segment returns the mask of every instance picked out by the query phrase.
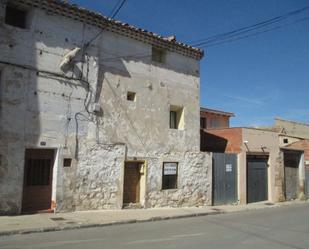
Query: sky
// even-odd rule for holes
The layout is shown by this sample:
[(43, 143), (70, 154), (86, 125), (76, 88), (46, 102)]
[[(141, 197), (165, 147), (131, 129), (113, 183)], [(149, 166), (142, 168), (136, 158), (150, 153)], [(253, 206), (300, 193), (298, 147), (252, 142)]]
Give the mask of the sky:
[[(309, 20), (245, 39), (205, 48), (205, 55), (201, 62), (201, 106), (222, 110), (235, 113), (235, 117), (231, 119), (231, 126), (262, 126), (273, 125), (275, 117), (301, 122), (309, 123)], [(309, 0), (167, 0), (128, 0), (118, 14), (116, 19), (165, 36), (176, 35), (178, 41), (187, 43), (236, 29), (263, 21), (309, 5)], [(70, 0), (70, 2), (100, 12), (105, 15), (109, 14), (119, 0)], [(309, 17), (309, 10), (301, 15), (301, 17)]]

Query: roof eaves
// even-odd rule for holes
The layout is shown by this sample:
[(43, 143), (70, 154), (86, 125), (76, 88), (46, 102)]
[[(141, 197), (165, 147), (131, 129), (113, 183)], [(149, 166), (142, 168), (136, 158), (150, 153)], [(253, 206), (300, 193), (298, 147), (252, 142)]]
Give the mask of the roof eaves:
[(180, 42), (172, 40), (172, 41), (167, 38), (157, 34), (153, 32), (148, 31), (123, 22), (111, 19), (97, 12), (83, 8), (75, 4), (71, 4), (63, 1), (57, 0), (15, 0), (16, 3), (24, 4), (35, 7), (47, 10), (53, 13), (59, 14), (75, 20), (83, 22), (100, 28), (104, 28), (109, 31), (128, 36), (135, 39), (170, 50), (198, 60), (202, 59), (204, 55), (204, 51), (202, 50)]
[(206, 112), (216, 114), (227, 116), (231, 117), (235, 117), (235, 114), (234, 113), (222, 111), (218, 110), (212, 109), (201, 107), (200, 110), (202, 112)]

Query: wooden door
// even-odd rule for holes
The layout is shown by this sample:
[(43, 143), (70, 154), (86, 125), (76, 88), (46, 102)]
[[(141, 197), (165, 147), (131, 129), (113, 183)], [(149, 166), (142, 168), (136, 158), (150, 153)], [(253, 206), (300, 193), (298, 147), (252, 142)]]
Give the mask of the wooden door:
[(139, 163), (131, 162), (127, 162), (125, 165), (124, 180), (124, 189), (123, 202), (124, 204), (135, 203), (139, 203), (140, 201), (140, 177), (141, 179), (140, 168), (141, 164)]
[(289, 151), (285, 151), (284, 154), (284, 163), (285, 183), (285, 194), (286, 200), (291, 200), (296, 199), (298, 198), (299, 190), (299, 173), (298, 175), (299, 169), (299, 165), (301, 154), (297, 152)]
[(23, 192), (22, 213), (29, 213), (41, 211), (46, 211), (51, 209), (52, 187), (52, 176), (54, 160), (54, 150), (46, 149), (27, 149), (25, 155), (24, 185)]

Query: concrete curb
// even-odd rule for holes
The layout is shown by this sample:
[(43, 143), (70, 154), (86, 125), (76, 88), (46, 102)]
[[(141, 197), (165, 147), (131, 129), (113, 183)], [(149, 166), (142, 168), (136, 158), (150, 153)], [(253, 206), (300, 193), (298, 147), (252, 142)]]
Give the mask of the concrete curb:
[(212, 215), (227, 214), (244, 212), (249, 211), (253, 211), (265, 209), (269, 208), (288, 207), (294, 205), (300, 205), (309, 203), (305, 201), (303, 201), (305, 202), (293, 203), (285, 203), (270, 205), (261, 206), (253, 207), (245, 207), (240, 209), (232, 210), (220, 210), (218, 207), (218, 211), (209, 211), (198, 213), (183, 214), (179, 215), (163, 216), (155, 216), (150, 218), (140, 219), (133, 219), (129, 220), (115, 221), (104, 223), (91, 223), (74, 225), (50, 227), (42, 228), (22, 229), (7, 231), (0, 232), (0, 236), (4, 236), (19, 235), (35, 233), (51, 232), (67, 230), (72, 230), (86, 228), (103, 227), (119, 225), (150, 222), (178, 219), (198, 217)]

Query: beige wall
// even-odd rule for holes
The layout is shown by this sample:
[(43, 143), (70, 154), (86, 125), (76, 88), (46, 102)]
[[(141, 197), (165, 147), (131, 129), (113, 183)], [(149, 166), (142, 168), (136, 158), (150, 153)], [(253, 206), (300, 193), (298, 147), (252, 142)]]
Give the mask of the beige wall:
[(238, 190), (239, 202), (244, 205), (247, 201), (247, 186), (246, 182), (247, 174), (247, 169), (246, 154), (262, 154), (269, 155), (269, 159), (268, 178), (268, 197), (269, 201), (276, 202), (282, 199), (283, 192), (282, 185), (283, 173), (282, 154), (279, 147), (278, 142), (278, 134), (274, 132), (258, 130), (257, 129), (243, 128), (242, 131), (243, 140), (242, 151), (238, 157)]
[(275, 121), (275, 126), (277, 126), (283, 128), (287, 134), (288, 135), (304, 138), (309, 139), (309, 125), (307, 124), (291, 121), (279, 119), (280, 118), (276, 118)]

